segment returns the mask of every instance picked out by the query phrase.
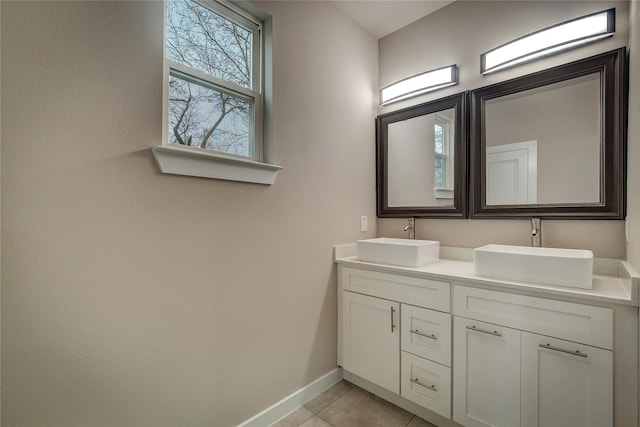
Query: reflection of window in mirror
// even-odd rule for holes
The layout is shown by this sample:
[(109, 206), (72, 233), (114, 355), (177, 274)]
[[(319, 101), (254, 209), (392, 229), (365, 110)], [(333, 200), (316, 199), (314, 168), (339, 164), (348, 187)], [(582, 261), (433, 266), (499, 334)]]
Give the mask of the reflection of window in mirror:
[(451, 120), (445, 117), (440, 116), (436, 116), (434, 122), (434, 190), (435, 198), (440, 199), (453, 199), (453, 167), (452, 163), (453, 153), (453, 148), (451, 142), (453, 138), (451, 134)]

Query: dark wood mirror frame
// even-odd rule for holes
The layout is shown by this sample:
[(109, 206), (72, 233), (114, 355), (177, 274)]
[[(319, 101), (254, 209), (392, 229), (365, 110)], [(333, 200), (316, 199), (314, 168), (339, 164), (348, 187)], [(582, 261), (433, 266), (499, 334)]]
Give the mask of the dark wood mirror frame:
[[(377, 200), (377, 216), (383, 218), (405, 218), (409, 217), (426, 218), (466, 218), (468, 213), (467, 205), (468, 195), (468, 115), (467, 110), (468, 94), (463, 92), (458, 94), (381, 115), (376, 118), (376, 178)], [(454, 108), (455, 125), (454, 136), (454, 187), (453, 204), (448, 206), (404, 206), (400, 207), (388, 205), (388, 150), (389, 146), (388, 135), (388, 126), (393, 123)]]
[[(470, 100), (470, 143), (472, 200), (471, 201), (471, 218), (524, 218), (535, 217), (551, 219), (624, 219), (626, 198), (626, 126), (627, 86), (626, 47), (560, 66), (471, 91)], [(600, 157), (600, 203), (571, 203), (500, 205), (486, 205), (485, 101), (587, 75), (594, 73), (600, 73), (601, 100), (601, 115), (602, 119)]]

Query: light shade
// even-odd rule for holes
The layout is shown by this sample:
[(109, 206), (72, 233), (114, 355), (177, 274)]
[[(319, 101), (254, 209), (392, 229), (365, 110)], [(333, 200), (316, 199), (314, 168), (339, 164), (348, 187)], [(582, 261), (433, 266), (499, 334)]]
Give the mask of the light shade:
[(383, 88), (380, 91), (380, 104), (385, 105), (453, 85), (457, 84), (458, 76), (457, 66), (455, 64), (445, 67), (429, 71), (401, 80)]
[(481, 55), (481, 73), (486, 74), (507, 68), (545, 56), (553, 54), (612, 36), (615, 31), (615, 8), (588, 15), (558, 24), (511, 41)]

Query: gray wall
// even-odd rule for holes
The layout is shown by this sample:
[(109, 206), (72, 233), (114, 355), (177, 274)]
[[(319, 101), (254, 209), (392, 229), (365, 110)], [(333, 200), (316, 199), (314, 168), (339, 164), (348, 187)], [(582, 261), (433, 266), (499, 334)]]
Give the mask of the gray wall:
[[(629, 2), (591, 1), (570, 2), (560, 1), (461, 1), (453, 3), (422, 19), (379, 40), (379, 69), (380, 87), (419, 72), (455, 63), (459, 68), (459, 85), (378, 109), (381, 114), (466, 90), (470, 90), (624, 46), (629, 42)], [(532, 63), (484, 76), (480, 75), (480, 54), (503, 43), (539, 29), (582, 15), (607, 9), (616, 6), (616, 33), (612, 38)], [(489, 243), (530, 245), (530, 226), (527, 220), (439, 220), (420, 219), (417, 225), (417, 238), (435, 239), (447, 246), (474, 247)], [(598, 257), (625, 258), (625, 221), (597, 221), (545, 220), (543, 224), (543, 245), (591, 249)], [(378, 222), (380, 236), (403, 236), (402, 228), (407, 220), (383, 219)]]
[(2, 2), (1, 41), (2, 171), (2, 426), (233, 426), (245, 420), (336, 367), (336, 286), (331, 247), (376, 235), (374, 220), (368, 233), (359, 233), (359, 215), (375, 216), (374, 162), (374, 123), (377, 86), (377, 41), (346, 18), (330, 2), (273, 2), (258, 4), (273, 16), (274, 57), (273, 160), (284, 167), (273, 187), (160, 174), (149, 148), (162, 143), (162, 2), (133, 2)]
[(627, 258), (640, 274), (640, 166), (640, 118), (640, 1), (635, 0), (631, 2), (630, 23), (630, 83), (628, 129), (628, 163), (627, 177), (628, 189), (627, 193), (628, 197), (627, 204), (628, 231)]
[[(630, 7), (630, 35), (629, 39), (630, 57), (630, 74), (628, 132), (628, 145), (627, 198), (628, 204), (627, 217), (628, 225), (627, 254), (627, 259), (636, 271), (636, 274), (640, 274), (640, 169), (638, 165), (640, 161), (640, 80), (638, 76), (640, 72), (640, 1), (633, 0)], [(640, 401), (637, 406), (640, 412)]]

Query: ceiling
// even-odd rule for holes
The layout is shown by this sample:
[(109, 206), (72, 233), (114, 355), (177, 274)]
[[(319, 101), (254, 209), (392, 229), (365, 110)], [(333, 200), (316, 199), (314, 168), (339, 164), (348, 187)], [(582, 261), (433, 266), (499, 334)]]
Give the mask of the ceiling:
[(434, 0), (333, 0), (334, 3), (348, 16), (356, 22), (372, 35), (378, 39), (383, 37), (453, 2), (453, 0), (446, 1)]

